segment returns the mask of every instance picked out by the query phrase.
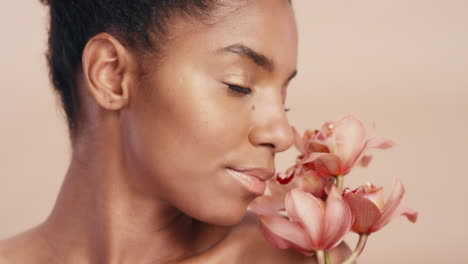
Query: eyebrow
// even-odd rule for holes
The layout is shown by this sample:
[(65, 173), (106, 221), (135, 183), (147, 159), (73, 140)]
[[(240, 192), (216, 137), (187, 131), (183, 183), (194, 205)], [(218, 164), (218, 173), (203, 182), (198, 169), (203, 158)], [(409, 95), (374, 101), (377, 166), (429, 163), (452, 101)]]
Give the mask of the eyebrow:
[(219, 51), (222, 53), (229, 52), (234, 53), (247, 58), (253, 62), (253, 63), (270, 72), (272, 72), (274, 68), (274, 64), (273, 61), (266, 56), (262, 54), (257, 52), (250, 48), (242, 44), (237, 43), (239, 44), (234, 44), (220, 49)]
[[(242, 44), (238, 43), (219, 49), (218, 52), (223, 53), (227, 52), (234, 53), (247, 58), (253, 62), (253, 63), (271, 73), (274, 69), (274, 64), (273, 60), (272, 60), (266, 56)], [(295, 70), (290, 76), (287, 81), (289, 81), (294, 78), (297, 74), (297, 70)]]

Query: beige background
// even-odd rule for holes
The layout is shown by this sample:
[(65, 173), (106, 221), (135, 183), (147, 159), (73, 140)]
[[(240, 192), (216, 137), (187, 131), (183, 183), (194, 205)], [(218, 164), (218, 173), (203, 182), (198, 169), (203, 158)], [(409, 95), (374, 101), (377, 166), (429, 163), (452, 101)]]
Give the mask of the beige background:
[[(300, 28), (300, 46), (299, 75), (290, 88), (288, 103), (292, 108), (290, 115), (291, 122), (301, 129), (317, 127), (324, 121), (336, 119), (351, 112), (370, 125), (375, 120), (378, 134), (395, 140), (399, 144), (396, 148), (378, 153), (368, 169), (358, 169), (344, 181), (352, 186), (369, 180), (390, 189), (396, 177), (400, 177), (408, 188), (404, 203), (420, 212), (419, 222), (414, 225), (400, 218), (396, 220), (379, 233), (372, 235), (360, 263), (468, 263), (468, 226), (467, 199), (464, 192), (468, 187), (467, 159), (468, 139), (468, 13), (468, 0), (393, 0), (389, 1), (361, 0), (322, 1), (296, 0), (297, 17)], [(65, 125), (58, 111), (58, 106), (49, 85), (44, 58), (47, 12), (36, 0), (10, 1), (2, 0), (0, 4), (1, 51), (0, 70), (0, 237), (10, 236), (43, 220), (51, 209), (66, 169), (69, 156)], [(279, 168), (284, 168), (294, 157), (294, 150), (279, 156)], [(351, 235), (347, 239), (353, 245), (356, 236)]]

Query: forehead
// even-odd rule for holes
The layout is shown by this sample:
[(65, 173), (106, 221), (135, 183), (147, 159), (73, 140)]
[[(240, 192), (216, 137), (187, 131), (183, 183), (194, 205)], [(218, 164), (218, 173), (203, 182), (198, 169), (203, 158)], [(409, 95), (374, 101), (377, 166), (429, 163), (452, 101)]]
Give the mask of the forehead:
[(264, 55), (277, 65), (276, 69), (281, 71), (282, 69), (290, 72), (296, 68), (297, 58), (297, 31), (294, 14), (291, 4), (288, 0), (248, 0), (244, 1), (239, 1), (235, 8), (231, 5), (213, 12), (217, 18), (215, 23), (207, 24), (194, 22), (192, 23), (182, 20), (172, 27), (172, 37), (167, 52), (170, 57), (172, 53), (180, 54), (182, 53), (188, 56), (196, 56), (196, 54), (212, 54), (221, 48), (241, 43), (255, 51)]

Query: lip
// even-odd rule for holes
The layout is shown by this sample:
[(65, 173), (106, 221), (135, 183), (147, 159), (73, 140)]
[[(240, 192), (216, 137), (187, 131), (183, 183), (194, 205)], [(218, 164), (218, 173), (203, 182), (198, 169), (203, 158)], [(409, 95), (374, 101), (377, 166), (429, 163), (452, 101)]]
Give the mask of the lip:
[(253, 193), (258, 196), (263, 195), (265, 191), (266, 187), (266, 181), (274, 176), (274, 170), (269, 169), (265, 168), (257, 168), (241, 169), (227, 168), (230, 175), (244, 186), (249, 192)]
[(266, 181), (272, 178), (275, 174), (275, 170), (266, 168), (250, 168), (246, 169), (230, 168), (231, 169), (248, 175), (253, 176), (257, 178), (262, 181)]

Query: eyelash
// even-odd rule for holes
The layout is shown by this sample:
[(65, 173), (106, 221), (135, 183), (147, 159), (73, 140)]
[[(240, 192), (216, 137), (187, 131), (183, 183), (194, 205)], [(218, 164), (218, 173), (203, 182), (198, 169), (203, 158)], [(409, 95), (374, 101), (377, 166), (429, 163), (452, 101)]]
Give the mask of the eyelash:
[(246, 94), (246, 95), (251, 93), (253, 91), (249, 88), (243, 87), (240, 86), (227, 83), (225, 83), (228, 87), (231, 90), (238, 93)]
[[(229, 89), (235, 92), (239, 93), (246, 94), (246, 95), (251, 93), (253, 91), (249, 88), (243, 87), (240, 86), (227, 83), (223, 83), (228, 86)], [(284, 108), (285, 113), (286, 112), (288, 112), (292, 109), (290, 108)]]

